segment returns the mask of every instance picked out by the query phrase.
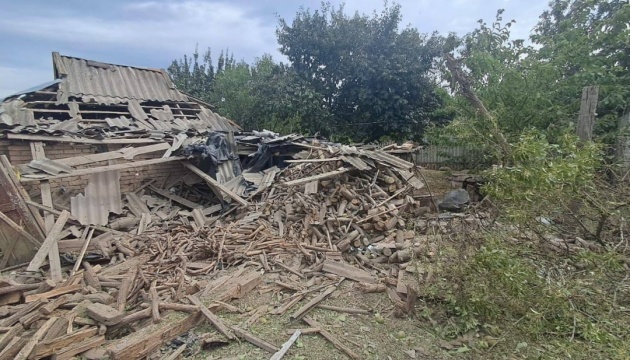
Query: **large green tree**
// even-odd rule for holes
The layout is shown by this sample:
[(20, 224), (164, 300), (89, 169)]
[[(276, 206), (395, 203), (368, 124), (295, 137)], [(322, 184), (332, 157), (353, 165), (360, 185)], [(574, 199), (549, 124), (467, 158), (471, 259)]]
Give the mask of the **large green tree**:
[(211, 49), (209, 48), (202, 54), (199, 53), (198, 48), (195, 49), (191, 56), (185, 55), (179, 59), (173, 60), (167, 70), (171, 78), (178, 89), (190, 95), (207, 102), (211, 102), (213, 89), (215, 78), (224, 71), (232, 69), (238, 65), (234, 59), (233, 54), (230, 54), (228, 50), (220, 52), (216, 68), (212, 60)]
[(280, 19), (277, 35), (281, 52), (288, 57), (297, 76), (311, 86), (312, 102), (316, 107), (321, 103), (331, 115), (328, 119), (321, 119), (318, 125), (327, 135), (343, 133), (349, 135), (355, 140), (375, 140), (387, 134), (402, 138), (420, 137), (425, 126), (432, 122), (445, 122), (447, 118), (436, 116), (433, 112), (442, 106), (443, 99), (436, 91), (436, 86), (430, 75), (433, 59), (439, 55), (439, 43), (435, 38), (422, 35), (412, 28), (400, 29), (401, 13), (400, 6), (385, 7), (380, 14), (375, 13), (370, 16), (356, 13), (352, 16), (345, 14), (343, 5), (336, 9), (325, 2), (320, 9), (313, 11), (300, 9), (292, 21)]

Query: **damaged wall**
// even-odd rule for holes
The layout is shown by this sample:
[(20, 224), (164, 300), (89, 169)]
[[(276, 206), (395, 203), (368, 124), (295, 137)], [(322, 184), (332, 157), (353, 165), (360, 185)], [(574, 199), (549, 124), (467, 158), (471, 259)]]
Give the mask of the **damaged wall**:
[[(157, 185), (161, 185), (166, 181), (183, 177), (189, 171), (179, 162), (167, 162), (167, 163), (145, 166), (121, 171), (120, 185), (122, 193), (133, 191), (145, 181), (155, 179)], [(44, 150), (47, 158), (53, 160), (122, 149), (125, 145), (116, 145), (100, 146), (101, 150), (95, 145), (59, 143), (45, 143)], [(84, 191), (90, 179), (90, 175), (85, 175), (54, 180), (50, 181), (53, 197), (67, 197)], [(13, 165), (28, 164), (32, 159), (30, 141), (14, 141), (2, 140), (0, 144), (0, 154), (6, 154)], [(136, 155), (132, 160), (136, 161), (162, 157), (163, 152)], [(39, 186), (35, 184), (23, 184), (31, 196), (39, 197), (40, 191)], [(81, 168), (104, 166), (108, 165), (107, 161), (76, 167)], [(116, 159), (116, 163), (126, 163), (126, 159)]]

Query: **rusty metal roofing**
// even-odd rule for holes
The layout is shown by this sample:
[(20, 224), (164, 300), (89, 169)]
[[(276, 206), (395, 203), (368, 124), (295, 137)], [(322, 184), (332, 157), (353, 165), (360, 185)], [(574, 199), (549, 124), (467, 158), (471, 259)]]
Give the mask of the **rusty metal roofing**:
[(85, 196), (81, 194), (71, 198), (71, 212), (73, 216), (77, 218), (82, 225), (106, 225), (108, 222), (109, 213), (113, 212), (117, 214), (122, 214), (122, 204), (120, 188), (120, 171), (114, 170), (91, 175), (89, 183), (85, 189)]
[(53, 56), (53, 63), (56, 77), (62, 79), (60, 86), (61, 98), (72, 96), (81, 98), (86, 102), (95, 102), (101, 104), (125, 103), (132, 99), (140, 101), (189, 101), (188, 97), (177, 90), (166, 72), (160, 69), (152, 69), (101, 63), (95, 61), (61, 55), (55, 52)]

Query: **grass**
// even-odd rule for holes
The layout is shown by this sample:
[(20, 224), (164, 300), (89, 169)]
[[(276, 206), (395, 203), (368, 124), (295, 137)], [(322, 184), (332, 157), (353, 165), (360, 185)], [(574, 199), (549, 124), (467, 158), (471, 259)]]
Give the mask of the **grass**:
[[(396, 313), (386, 293), (364, 294), (350, 281), (345, 281), (323, 304), (372, 310), (371, 315), (349, 315), (316, 308), (308, 313), (364, 359), (410, 359), (411, 350), (417, 359), (630, 359), (630, 286), (627, 255), (612, 251), (595, 252), (577, 248), (569, 252), (552, 247), (549, 242), (522, 238), (511, 232), (483, 229), (459, 217), (435, 226), (416, 229), (418, 233), (430, 235), (443, 234), (428, 254), (414, 258), (407, 268), (406, 276), (417, 287), (420, 298), (412, 316), (401, 316)], [(266, 315), (249, 329), (251, 333), (279, 347), (290, 337), (286, 330), (307, 327), (304, 322), (291, 320), (289, 316), (304, 301), (282, 316)], [(348, 358), (321, 335), (302, 335), (284, 358), (290, 360), (309, 359), (344, 359)], [(246, 342), (234, 342), (224, 347), (197, 353), (195, 359), (268, 359), (271, 355)], [(255, 290), (245, 298), (231, 303), (241, 309), (250, 311), (264, 304), (277, 304), (282, 301), (277, 293), (258, 294)], [(443, 172), (423, 171), (435, 195), (440, 196), (451, 189)], [(237, 325), (248, 318), (240, 314), (220, 313), (221, 317), (230, 324)], [(193, 330), (196, 334), (215, 333), (214, 329), (206, 325)], [(273, 280), (274, 274), (265, 274), (265, 281)]]

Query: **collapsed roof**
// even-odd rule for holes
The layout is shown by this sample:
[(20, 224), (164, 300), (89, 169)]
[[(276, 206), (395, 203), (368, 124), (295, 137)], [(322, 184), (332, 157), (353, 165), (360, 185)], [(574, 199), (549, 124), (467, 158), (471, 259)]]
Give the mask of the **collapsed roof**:
[(0, 106), (0, 134), (10, 139), (29, 139), (29, 135), (39, 134), (60, 136), (64, 135), (76, 138), (113, 139), (130, 138), (144, 138), (161, 139), (185, 132), (190, 136), (203, 135), (214, 131), (227, 132), (241, 130), (237, 124), (211, 111), (211, 106), (178, 90), (164, 70), (110, 64), (62, 55), (54, 51), (52, 58), (55, 77), (53, 81), (7, 97)]

